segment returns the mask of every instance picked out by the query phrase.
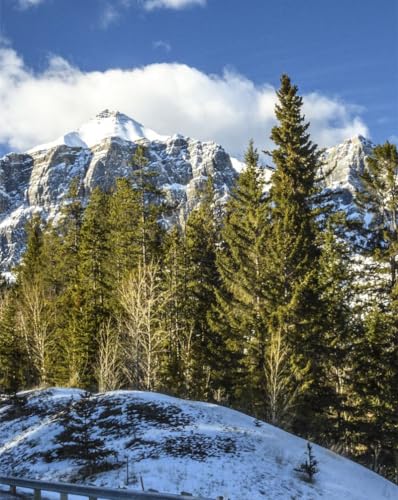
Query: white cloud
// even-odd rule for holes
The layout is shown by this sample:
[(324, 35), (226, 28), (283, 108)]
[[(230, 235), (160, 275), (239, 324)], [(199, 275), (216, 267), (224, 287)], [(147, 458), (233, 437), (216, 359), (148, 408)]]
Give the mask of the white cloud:
[[(275, 122), (274, 113), (275, 95), (274, 88), (269, 85), (258, 86), (242, 75), (232, 72), (225, 72), (221, 75), (209, 75), (183, 64), (154, 64), (129, 70), (115, 69), (104, 71), (83, 72), (60, 57), (53, 56), (45, 70), (34, 74), (12, 48), (5, 46), (0, 49), (0, 143), (7, 143), (13, 150), (24, 150), (41, 143), (53, 140), (64, 133), (73, 130), (105, 108), (121, 111), (162, 134), (182, 133), (202, 140), (213, 140), (221, 144), (234, 155), (241, 155), (252, 137), (260, 149), (272, 147), (269, 138), (270, 130)], [(354, 134), (368, 135), (368, 130), (356, 109), (340, 101), (315, 93), (304, 96), (306, 117), (312, 122), (311, 130), (314, 140), (323, 147), (335, 144)]]
[(178, 10), (194, 6), (205, 6), (208, 0), (143, 0), (143, 5), (146, 10), (153, 10), (159, 8), (165, 8), (169, 9)]
[(106, 29), (112, 24), (116, 22), (120, 17), (120, 13), (117, 8), (116, 9), (114, 5), (107, 3), (106, 3), (100, 13), (100, 26), (102, 29)]
[(29, 8), (37, 6), (45, 1), (46, 0), (17, 0), (18, 7), (22, 9), (23, 10), (29, 9)]
[(154, 49), (160, 49), (165, 51), (166, 52), (170, 52), (172, 47), (170, 43), (166, 41), (162, 40), (157, 40), (152, 43)]

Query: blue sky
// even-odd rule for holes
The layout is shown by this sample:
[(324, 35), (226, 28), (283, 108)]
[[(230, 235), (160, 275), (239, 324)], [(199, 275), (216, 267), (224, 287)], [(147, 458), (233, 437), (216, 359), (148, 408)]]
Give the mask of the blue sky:
[(116, 107), (162, 133), (178, 132), (220, 142), (238, 155), (250, 137), (254, 137), (259, 147), (268, 146), (268, 136), (272, 123), (273, 92), (281, 73), (287, 72), (298, 85), (307, 105), (306, 114), (311, 120), (315, 139), (325, 147), (356, 133), (366, 133), (377, 143), (398, 137), (398, 2), (394, 0), (159, 0), (0, 0), (0, 23), (3, 55), (0, 59), (0, 84), (3, 79), (0, 103), (6, 114), (7, 129), (0, 128), (0, 142), (3, 150), (23, 149), (51, 139), (75, 127), (106, 107)]

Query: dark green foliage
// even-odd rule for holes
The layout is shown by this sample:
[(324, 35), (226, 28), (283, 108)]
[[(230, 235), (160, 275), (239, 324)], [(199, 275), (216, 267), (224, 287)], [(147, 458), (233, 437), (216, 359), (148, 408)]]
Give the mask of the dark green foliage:
[(315, 179), (320, 165), (318, 147), (311, 142), (308, 132), (309, 125), (302, 114), (302, 99), (298, 94), (297, 87), (292, 84), (288, 76), (282, 75), (281, 86), (277, 94), (276, 116), (279, 124), (273, 128), (271, 137), (277, 147), (271, 152), (275, 168), (271, 181), (271, 187), (268, 201), (270, 209), (269, 223), (264, 264), (264, 277), (269, 334), (271, 339), (280, 339), (284, 346), (291, 376), (285, 390), (290, 393), (290, 402), (279, 418), (294, 418), (296, 431), (305, 432), (305, 422), (312, 418), (318, 405), (315, 401), (318, 391), (317, 384), (322, 384), (324, 380), (322, 361), (324, 354), (322, 343), (322, 309), (318, 279), (318, 261), (320, 254), (317, 223), (313, 203), (313, 199), (319, 190)]
[(210, 328), (207, 315), (215, 300), (214, 292), (219, 280), (215, 258), (217, 239), (217, 228), (214, 216), (215, 205), (212, 181), (209, 179), (203, 193), (200, 206), (190, 214), (186, 223), (185, 232), (181, 233), (176, 227), (165, 239), (165, 254), (163, 264), (164, 285), (170, 294), (169, 306), (165, 313), (166, 348), (162, 373), (163, 384), (169, 392), (193, 397), (213, 398), (216, 383), (217, 359), (222, 353), (218, 352), (218, 337)]
[(223, 356), (228, 366), (228, 371), (220, 370), (219, 376), (223, 391), (230, 401), (238, 401), (245, 406), (250, 405), (252, 412), (256, 405), (253, 399), (261, 400), (261, 394), (264, 394), (263, 373), (266, 337), (266, 330), (264, 322), (263, 261), (266, 250), (265, 239), (267, 223), (267, 209), (264, 199), (264, 174), (258, 163), (259, 157), (251, 141), (245, 157), (246, 168), (239, 177), (237, 184), (227, 205), (221, 236), (221, 247), (217, 254), (217, 265), (221, 278), (221, 284), (217, 289), (217, 304), (210, 317), (213, 328), (219, 335), (221, 342), (220, 346), (224, 352)]
[(115, 287), (121, 283), (126, 274), (134, 269), (142, 255), (141, 244), (140, 217), (141, 213), (139, 193), (131, 185), (129, 179), (117, 179), (115, 188), (110, 198), (109, 205), (109, 240), (112, 257), (109, 262), (113, 283)]
[(201, 397), (212, 398), (214, 386), (214, 372), (216, 368), (216, 358), (221, 354), (217, 352), (218, 344), (218, 337), (211, 331), (207, 316), (208, 312), (215, 302), (214, 291), (220, 281), (216, 263), (217, 228), (214, 214), (214, 190), (212, 180), (209, 178), (199, 207), (190, 214), (185, 227), (186, 275), (186, 292), (189, 335), (191, 339), (191, 346), (186, 369), (186, 376), (188, 380), (188, 394), (192, 397)]
[(372, 155), (367, 161), (366, 167), (361, 176), (363, 190), (359, 192), (358, 199), (364, 212), (368, 211), (373, 217), (370, 225), (371, 233), (372, 253), (373, 257), (388, 264), (390, 290), (394, 287), (397, 280), (398, 232), (398, 151), (395, 145), (387, 143), (375, 147)]
[(319, 472), (318, 466), (317, 468), (318, 463), (314, 456), (312, 451), (312, 447), (310, 443), (307, 443), (306, 460), (297, 468), (294, 470), (304, 475), (305, 478), (308, 482), (313, 483), (315, 474)]
[(137, 197), (138, 205), (138, 216), (136, 219), (136, 228), (140, 243), (142, 264), (145, 266), (152, 260), (159, 258), (159, 246), (161, 242), (162, 234), (161, 228), (159, 224), (162, 214), (163, 209), (162, 202), (162, 191), (156, 187), (156, 178), (158, 174), (154, 171), (150, 169), (146, 148), (142, 145), (138, 145), (131, 160), (131, 177), (132, 187)]
[(186, 372), (188, 367), (191, 335), (188, 294), (187, 289), (188, 274), (187, 267), (187, 255), (184, 234), (175, 226), (165, 237), (164, 243), (163, 272), (164, 287), (170, 293), (170, 300), (164, 316), (166, 335), (161, 377), (164, 390), (173, 394), (185, 394), (187, 390)]
[(17, 326), (17, 299), (15, 293), (11, 292), (3, 300), (0, 322), (0, 391), (9, 394), (14, 395), (20, 390), (26, 387), (29, 375), (29, 365), (25, 348)]
[(324, 414), (319, 416), (320, 435), (325, 442), (340, 449), (347, 450), (350, 426), (349, 420), (352, 416), (353, 409), (350, 400), (352, 369), (352, 346), (357, 340), (360, 335), (358, 318), (354, 306), (356, 289), (355, 282), (356, 274), (351, 267), (351, 250), (345, 241), (338, 237), (341, 217), (337, 214), (328, 220), (321, 238), (322, 244), (322, 252), (319, 262), (319, 280), (321, 292), (323, 323), (322, 347), (323, 347), (325, 378), (321, 391), (318, 397), (321, 402), (321, 406), (328, 409)]
[(373, 264), (365, 277), (361, 292), (369, 297), (362, 305), (363, 313), (362, 335), (358, 340), (354, 360), (355, 379), (352, 384), (356, 399), (354, 400), (356, 412), (353, 424), (357, 439), (362, 445), (362, 459), (377, 472), (385, 474), (394, 481), (398, 481), (398, 419), (396, 410), (398, 406), (398, 294), (397, 268), (398, 248), (398, 154), (396, 146), (387, 142), (383, 145), (376, 146), (361, 177), (363, 188), (358, 198), (363, 212), (369, 212), (372, 216), (369, 227), (371, 239), (369, 253), (373, 260)]
[(27, 246), (21, 264), (18, 266), (17, 271), (19, 282), (25, 281), (30, 283), (36, 279), (40, 279), (39, 277), (41, 273), (43, 262), (42, 254), (43, 234), (43, 222), (39, 214), (34, 214), (31, 220), (26, 224), (27, 240)]
[(79, 347), (83, 372), (82, 381), (89, 386), (94, 382), (93, 375), (98, 343), (98, 335), (101, 325), (106, 321), (110, 314), (110, 305), (111, 283), (109, 271), (109, 262), (111, 258), (108, 236), (109, 231), (108, 214), (109, 197), (98, 188), (95, 188), (91, 196), (90, 201), (84, 213), (80, 235), (80, 241), (78, 255), (78, 280), (76, 293), (79, 304), (75, 321), (76, 334), (79, 338)]
[(375, 305), (368, 313), (364, 322), (362, 335), (358, 342), (354, 364), (355, 379), (352, 387), (357, 395), (353, 425), (357, 440), (363, 445), (361, 458), (376, 472), (387, 474), (392, 480), (397, 480), (398, 462), (397, 458), (398, 440), (398, 419), (396, 410), (398, 403), (398, 369), (397, 365), (398, 353), (398, 325), (397, 320), (398, 308), (395, 300), (393, 300), (388, 311), (379, 305)]

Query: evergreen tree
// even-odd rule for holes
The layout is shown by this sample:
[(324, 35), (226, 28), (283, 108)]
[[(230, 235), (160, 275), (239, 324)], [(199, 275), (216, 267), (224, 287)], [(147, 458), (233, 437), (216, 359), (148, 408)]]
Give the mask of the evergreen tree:
[(108, 196), (99, 189), (95, 187), (83, 216), (78, 255), (79, 262), (78, 267), (78, 286), (76, 290), (76, 294), (79, 306), (77, 310), (77, 315), (74, 319), (75, 337), (79, 337), (79, 344), (76, 346), (79, 350), (78, 356), (80, 360), (80, 373), (83, 373), (82, 380), (83, 385), (90, 385), (94, 383), (94, 374), (98, 348), (98, 335), (102, 324), (106, 322), (110, 314), (110, 295), (111, 287), (108, 264), (111, 258), (109, 250)]
[(14, 395), (20, 390), (26, 387), (27, 381), (27, 374), (29, 377), (29, 367), (27, 361), (26, 352), (19, 331), (17, 321), (17, 300), (15, 292), (11, 289), (2, 299), (0, 314), (0, 392), (3, 392)]
[(133, 189), (129, 180), (124, 178), (116, 179), (116, 186), (110, 198), (109, 215), (108, 223), (109, 225), (109, 241), (112, 258), (109, 263), (115, 288), (121, 283), (124, 277), (136, 267), (142, 255), (141, 239), (142, 233), (140, 226), (142, 222), (140, 219), (141, 214), (139, 193)]
[(374, 148), (372, 155), (367, 159), (366, 166), (361, 176), (363, 188), (358, 194), (358, 201), (363, 212), (369, 212), (372, 216), (370, 227), (371, 231), (372, 257), (386, 266), (381, 267), (382, 271), (388, 270), (388, 288), (391, 292), (397, 282), (398, 262), (398, 152), (396, 146), (387, 142)]
[(24, 281), (32, 283), (35, 280), (39, 280), (43, 264), (42, 254), (43, 236), (43, 226), (44, 224), (39, 214), (34, 214), (26, 225), (27, 240), (26, 249), (23, 255), (21, 263), (16, 269), (19, 283)]
[(284, 361), (291, 375), (291, 382), (283, 384), (282, 405), (278, 411), (280, 421), (287, 421), (294, 413), (293, 408), (302, 405), (296, 416), (301, 415), (302, 419), (299, 429), (303, 431), (308, 420), (318, 406), (316, 400), (324, 380), (322, 369), (322, 348), (320, 341), (322, 317), (317, 276), (319, 256), (318, 239), (313, 197), (317, 193), (316, 176), (319, 166), (319, 153), (309, 137), (307, 124), (301, 111), (303, 103), (296, 86), (292, 85), (289, 76), (282, 75), (281, 86), (277, 93), (278, 101), (275, 110), (278, 123), (272, 130), (271, 138), (277, 147), (271, 152), (275, 168), (272, 178), (269, 198), (270, 214), (270, 224), (267, 239), (267, 249), (264, 262), (267, 321), (271, 345), (283, 345)]
[(356, 343), (353, 361), (353, 370), (355, 377), (352, 383), (355, 397), (354, 402), (353, 429), (355, 433), (353, 439), (360, 444), (363, 453), (358, 455), (357, 450), (353, 450), (360, 460), (377, 472), (382, 473), (394, 481), (398, 483), (398, 418), (396, 410), (398, 403), (398, 368), (397, 364), (398, 354), (398, 303), (396, 286), (393, 290), (387, 302), (373, 303), (365, 316), (362, 335)]
[(20, 265), (16, 268), (17, 280), (14, 291), (15, 295), (15, 328), (18, 332), (19, 341), (25, 354), (25, 365), (26, 383), (30, 386), (41, 386), (46, 385), (50, 382), (52, 368), (54, 364), (53, 353), (53, 346), (52, 299), (54, 277), (52, 268), (53, 260), (47, 244), (48, 235), (52, 234), (51, 224), (43, 222), (39, 214), (35, 214), (27, 224), (27, 245)]
[(356, 284), (356, 274), (352, 268), (352, 250), (342, 237), (345, 225), (343, 214), (335, 214), (326, 221), (325, 229), (321, 237), (322, 251), (319, 261), (319, 277), (321, 293), (323, 321), (323, 328), (322, 341), (326, 372), (325, 385), (319, 397), (322, 401), (320, 406), (327, 409), (322, 416), (321, 431), (321, 437), (327, 445), (348, 453), (350, 452), (350, 437), (352, 414), (352, 385), (355, 374), (352, 369), (353, 346), (360, 336), (359, 322), (355, 304)]
[(139, 217), (137, 221), (137, 228), (140, 233), (141, 258), (144, 266), (152, 260), (156, 260), (159, 256), (159, 252), (162, 235), (162, 232), (159, 223), (162, 213), (162, 204), (159, 200), (163, 192), (156, 187), (155, 179), (158, 175), (156, 171), (150, 169), (146, 148), (142, 145), (138, 144), (131, 160), (132, 171), (131, 174), (132, 186), (138, 198), (139, 213)]
[(52, 269), (57, 289), (55, 301), (55, 308), (57, 327), (58, 362), (55, 376), (57, 384), (76, 386), (81, 384), (81, 377), (86, 357), (84, 348), (85, 342), (85, 332), (80, 328), (82, 296), (80, 282), (80, 244), (84, 210), (80, 195), (79, 178), (74, 178), (71, 182), (61, 213), (61, 219), (51, 235), (46, 233), (44, 247), (48, 247), (54, 257), (48, 256), (49, 262), (53, 261)]
[(216, 247), (218, 240), (218, 233), (214, 215), (215, 206), (214, 199), (214, 190), (212, 179), (208, 179), (199, 207), (190, 214), (185, 227), (185, 243), (187, 271), (186, 276), (186, 290), (187, 312), (189, 319), (188, 334), (191, 340), (190, 354), (185, 367), (185, 376), (190, 397), (207, 398), (214, 397), (215, 381), (218, 351), (218, 336), (211, 331), (208, 319), (208, 313), (215, 303), (215, 290), (220, 282), (216, 264)]
[(64, 265), (62, 270), (64, 279), (67, 284), (76, 283), (79, 270), (79, 253), (84, 210), (80, 195), (80, 178), (73, 178), (66, 196), (66, 202), (62, 208), (61, 213), (61, 219), (57, 228), (62, 240), (61, 261)]
[(221, 285), (217, 291), (217, 305), (211, 316), (212, 327), (223, 338), (224, 352), (228, 360), (228, 373), (224, 372), (222, 384), (231, 401), (238, 401), (253, 410), (259, 405), (263, 414), (263, 404), (261, 400), (264, 396), (264, 372), (266, 333), (264, 321), (263, 266), (264, 247), (267, 221), (267, 211), (264, 199), (264, 179), (263, 170), (258, 166), (259, 157), (251, 141), (245, 157), (246, 167), (241, 174), (227, 204), (221, 238), (221, 248), (217, 255), (217, 265), (221, 278)]
[(371, 213), (369, 254), (376, 266), (372, 264), (373, 271), (366, 278), (361, 291), (363, 305), (361, 314), (365, 317), (363, 334), (357, 343), (354, 361), (354, 368), (356, 375), (354, 387), (358, 397), (356, 411), (355, 428), (359, 434), (358, 438), (366, 450), (365, 462), (378, 472), (384, 471), (392, 480), (398, 481), (398, 420), (396, 410), (398, 403), (398, 284), (397, 275), (398, 243), (398, 154), (396, 146), (388, 143), (374, 147), (373, 153), (368, 159), (361, 178), (363, 187), (358, 197), (362, 213)]
[(315, 458), (312, 451), (312, 447), (310, 443), (307, 443), (307, 454), (306, 452), (307, 457), (305, 461), (297, 468), (294, 470), (305, 475), (305, 479), (312, 484), (314, 477), (314, 475), (319, 472), (318, 466), (318, 462)]
[(170, 298), (168, 307), (165, 311), (165, 328), (166, 334), (164, 355), (162, 359), (161, 380), (165, 390), (174, 394), (184, 396), (187, 392), (186, 370), (191, 357), (192, 337), (192, 331), (189, 313), (189, 305), (187, 289), (187, 254), (185, 246), (185, 237), (176, 225), (165, 237), (163, 245), (164, 256), (162, 260), (162, 276), (163, 286), (168, 292)]

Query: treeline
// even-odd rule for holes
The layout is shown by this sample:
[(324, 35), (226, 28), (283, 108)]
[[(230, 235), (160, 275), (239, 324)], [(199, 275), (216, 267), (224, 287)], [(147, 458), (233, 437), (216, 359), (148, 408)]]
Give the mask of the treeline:
[[(154, 188), (154, 173), (149, 170), (144, 147), (138, 146), (131, 163), (130, 177), (117, 180), (112, 192), (93, 191), (87, 206), (82, 207), (78, 180), (73, 180), (58, 223), (44, 223), (37, 215), (29, 222), (27, 249), (16, 271), (16, 285), (4, 288), (0, 314), (0, 388), (12, 394), (23, 388), (54, 385), (79, 387), (100, 391), (128, 388), (160, 391), (186, 398), (215, 401), (240, 409), (353, 457), (397, 482), (398, 468), (398, 304), (397, 265), (398, 244), (398, 156), (396, 147), (388, 143), (375, 149), (362, 178), (363, 190), (359, 196), (360, 210), (372, 214), (372, 227), (360, 229), (335, 207), (329, 193), (322, 189), (320, 150), (311, 142), (302, 112), (302, 99), (288, 77), (282, 76), (276, 109), (277, 125), (272, 129), (274, 172), (267, 187), (255, 145), (250, 144), (246, 154), (246, 169), (241, 173), (232, 194), (222, 211), (214, 201), (214, 188), (209, 178), (199, 207), (190, 214), (183, 226), (166, 231), (159, 222), (165, 213), (161, 193)], [(347, 235), (367, 230), (368, 251), (358, 258)]]

